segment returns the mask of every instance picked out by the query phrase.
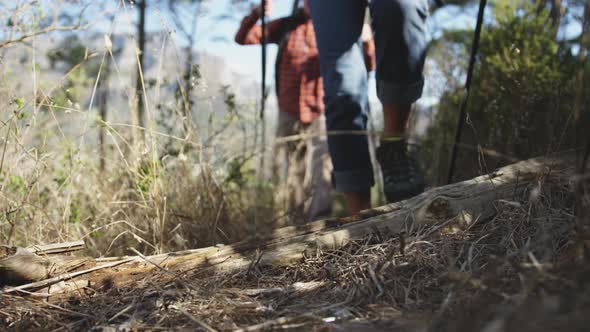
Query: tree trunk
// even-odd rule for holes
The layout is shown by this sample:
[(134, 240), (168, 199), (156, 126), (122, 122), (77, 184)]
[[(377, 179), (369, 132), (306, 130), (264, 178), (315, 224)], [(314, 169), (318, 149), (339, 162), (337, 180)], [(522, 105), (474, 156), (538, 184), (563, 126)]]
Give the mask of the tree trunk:
[(193, 19), (190, 32), (186, 36), (189, 42), (187, 49), (187, 57), (185, 69), (185, 94), (182, 99), (183, 101), (183, 115), (185, 118), (183, 122), (184, 133), (186, 138), (190, 137), (190, 132), (192, 121), (192, 109), (194, 105), (194, 102), (192, 98), (193, 86), (193, 67), (194, 57), (193, 53), (197, 29), (198, 17), (200, 10), (201, 1), (197, 0), (195, 6), (195, 11), (192, 18)]
[(143, 128), (145, 127), (144, 118), (144, 102), (143, 87), (142, 76), (144, 72), (144, 59), (146, 40), (146, 14), (147, 0), (143, 0), (138, 3), (139, 17), (139, 22), (137, 27), (138, 39), (138, 59), (136, 81), (136, 104), (137, 110), (136, 117), (136, 124)]
[(185, 82), (184, 93), (182, 97), (182, 107), (184, 119), (183, 120), (184, 137), (188, 138), (190, 134), (191, 122), (191, 118), (193, 102), (192, 97), (191, 99), (193, 88), (192, 82), (193, 76), (192, 77), (193, 55), (193, 49), (194, 37), (191, 36), (189, 39), (189, 45), (187, 48), (187, 57), (184, 76), (185, 78)]
[[(112, 56), (108, 55), (105, 58), (104, 68), (102, 78), (99, 84), (99, 89), (100, 93), (98, 97), (99, 114), (101, 122), (106, 122), (108, 114), (109, 84), (111, 57)], [(101, 171), (104, 171), (106, 166), (106, 146), (105, 139), (106, 133), (105, 126), (101, 123), (99, 127), (99, 166)]]
[(576, 77), (576, 85), (577, 89), (576, 94), (574, 107), (576, 124), (578, 132), (576, 136), (579, 138), (584, 131), (581, 123), (582, 117), (582, 110), (584, 86), (584, 76), (588, 47), (587, 43), (590, 43), (590, 3), (586, 2), (584, 6), (584, 15), (582, 21), (582, 32), (579, 38), (578, 65), (578, 69)]
[(559, 27), (561, 22), (562, 12), (562, 0), (552, 0), (550, 14), (551, 19), (552, 27), (555, 31), (556, 36), (557, 35), (557, 31)]
[(560, 23), (561, 23), (562, 11), (563, 5), (561, 0), (542, 0), (537, 2), (537, 14), (541, 14), (545, 10), (547, 9), (547, 5), (549, 2), (549, 14), (550, 26), (553, 32), (554, 37), (556, 38)]
[[(590, 151), (590, 132), (588, 132), (588, 123), (584, 122), (590, 120), (590, 113), (587, 107), (584, 109), (583, 105), (584, 93), (584, 85), (588, 45), (590, 42), (590, 3), (586, 1), (584, 5), (584, 13), (582, 21), (582, 32), (579, 39), (578, 64), (578, 71), (576, 77), (576, 84), (577, 88), (576, 92), (574, 108), (574, 115), (576, 127), (575, 140), (578, 147), (585, 145), (585, 150), (577, 155), (576, 165), (578, 165), (576, 186), (575, 190), (576, 194), (576, 217), (579, 231), (583, 233), (582, 238), (586, 237), (590, 238), (590, 224), (589, 207), (584, 205), (583, 197), (585, 192), (584, 184), (583, 180)], [(586, 248), (587, 256), (590, 255), (590, 248)]]

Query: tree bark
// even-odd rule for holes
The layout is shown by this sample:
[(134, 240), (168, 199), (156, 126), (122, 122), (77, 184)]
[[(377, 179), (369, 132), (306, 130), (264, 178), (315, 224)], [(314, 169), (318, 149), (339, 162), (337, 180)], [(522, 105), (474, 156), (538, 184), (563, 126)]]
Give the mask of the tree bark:
[[(111, 55), (106, 55), (105, 60), (103, 74), (101, 81), (99, 83), (99, 91), (98, 101), (100, 121), (105, 122), (107, 121), (108, 111), (109, 87), (109, 77), (110, 73)], [(106, 146), (105, 139), (106, 135), (105, 131), (105, 126), (101, 123), (99, 127), (99, 167), (101, 171), (104, 171), (106, 166)]]
[(183, 76), (184, 82), (178, 87), (177, 102), (179, 97), (180, 98), (182, 114), (184, 118), (183, 122), (184, 138), (188, 140), (190, 139), (192, 124), (192, 110), (195, 105), (192, 97), (192, 93), (194, 89), (193, 83), (194, 71), (193, 72), (194, 56), (193, 52), (196, 40), (198, 21), (202, 0), (192, 0), (191, 5), (194, 1), (194, 12), (193, 12), (189, 27), (186, 27), (175, 5), (177, 1), (169, 1), (169, 8), (176, 26), (186, 39), (188, 43), (186, 50), (186, 58)]
[(138, 41), (138, 59), (136, 81), (136, 106), (137, 110), (136, 117), (136, 124), (143, 128), (145, 127), (144, 118), (144, 104), (143, 85), (142, 76), (144, 72), (144, 58), (146, 42), (146, 14), (147, 0), (142, 0), (138, 2), (139, 20), (137, 27)]
[[(583, 151), (577, 154), (576, 165), (578, 165), (575, 188), (576, 204), (575, 212), (577, 225), (583, 245), (585, 243), (584, 239), (590, 239), (590, 216), (587, 215), (590, 213), (590, 208), (584, 204), (583, 198), (585, 193), (584, 180), (586, 172), (587, 163), (590, 152), (590, 132), (588, 132), (588, 123), (584, 123), (590, 120), (590, 113), (587, 107), (583, 107), (585, 73), (588, 48), (588, 43), (590, 43), (590, 4), (587, 0), (584, 4), (584, 12), (582, 20), (582, 32), (579, 39), (578, 64), (578, 71), (576, 77), (576, 84), (577, 88), (576, 92), (574, 108), (574, 115), (576, 127), (575, 140), (578, 147), (586, 145)], [(590, 259), (590, 249), (584, 245), (585, 255)]]
[(542, 0), (537, 2), (537, 14), (541, 14), (545, 10), (547, 9), (547, 5), (549, 2), (549, 14), (550, 26), (553, 32), (554, 37), (556, 38), (560, 23), (561, 23), (562, 13), (563, 3), (562, 5), (562, 0)]
[[(194, 58), (193, 53), (197, 29), (198, 17), (200, 10), (201, 0), (197, 0), (195, 6), (195, 11), (192, 18), (191, 31), (186, 34), (189, 44), (187, 47), (187, 57), (185, 69), (185, 92), (182, 99), (183, 101), (183, 114), (185, 118), (183, 122), (183, 126), (185, 133), (185, 137), (189, 138), (192, 119), (192, 109), (194, 105), (194, 102), (192, 98), (193, 86), (193, 66)], [(180, 21), (179, 24), (183, 24)]]
[(558, 29), (561, 22), (562, 14), (562, 9), (563, 3), (562, 5), (562, 0), (552, 0), (552, 5), (550, 13), (553, 28), (557, 30)]

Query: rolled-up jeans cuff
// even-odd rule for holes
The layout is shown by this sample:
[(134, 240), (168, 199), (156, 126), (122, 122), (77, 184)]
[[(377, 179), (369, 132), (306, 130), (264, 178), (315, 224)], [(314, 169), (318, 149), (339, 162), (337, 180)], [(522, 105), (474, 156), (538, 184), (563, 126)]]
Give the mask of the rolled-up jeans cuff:
[(389, 104), (393, 103), (400, 104), (411, 104), (418, 100), (422, 95), (424, 84), (424, 79), (410, 84), (400, 84), (379, 80), (377, 83), (377, 94), (380, 101), (385, 104)]
[(358, 192), (367, 190), (371, 188), (374, 184), (373, 169), (356, 169), (358, 170), (336, 171), (332, 171), (332, 178), (334, 189), (339, 192)]

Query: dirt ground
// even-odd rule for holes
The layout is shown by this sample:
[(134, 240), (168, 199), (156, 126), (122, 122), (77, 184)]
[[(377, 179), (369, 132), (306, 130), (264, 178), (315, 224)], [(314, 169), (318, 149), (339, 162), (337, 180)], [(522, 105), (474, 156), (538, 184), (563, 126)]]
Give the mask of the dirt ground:
[(585, 260), (583, 232), (574, 218), (574, 197), (571, 183), (547, 180), (541, 188), (537, 185), (514, 199), (489, 202), (496, 207), (497, 215), (462, 228), (451, 225), (441, 229), (424, 228), (407, 234), (389, 237), (373, 234), (337, 250), (311, 252), (299, 262), (286, 267), (254, 265), (230, 273), (205, 268), (180, 271), (141, 266), (122, 266), (94, 273), (89, 287), (47, 299), (32, 295), (26, 296), (5, 294), (1, 295), (0, 322), (1, 330), (76, 330), (109, 331), (149, 330), (254, 331), (262, 330), (375, 331), (587, 331), (586, 317), (590, 312), (590, 264)]

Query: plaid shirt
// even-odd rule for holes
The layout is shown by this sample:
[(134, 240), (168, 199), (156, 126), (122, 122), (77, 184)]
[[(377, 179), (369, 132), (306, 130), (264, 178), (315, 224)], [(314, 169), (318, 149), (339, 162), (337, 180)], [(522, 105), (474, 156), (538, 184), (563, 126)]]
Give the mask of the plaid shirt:
[[(277, 68), (278, 88), (278, 95), (279, 111), (291, 114), (304, 123), (310, 123), (324, 111), (324, 93), (322, 80), (320, 74), (318, 52), (315, 35), (311, 19), (306, 15), (303, 20), (297, 22), (295, 27), (290, 32), (287, 40), (285, 40)], [(258, 11), (254, 11), (244, 18), (234, 40), (240, 45), (259, 44), (262, 40), (262, 27), (256, 24), (259, 19)], [(267, 26), (267, 43), (282, 44), (285, 33), (285, 27), (288, 17), (270, 21)], [(374, 45), (372, 40), (363, 44), (364, 53), (367, 70), (371, 71), (375, 68)]]

